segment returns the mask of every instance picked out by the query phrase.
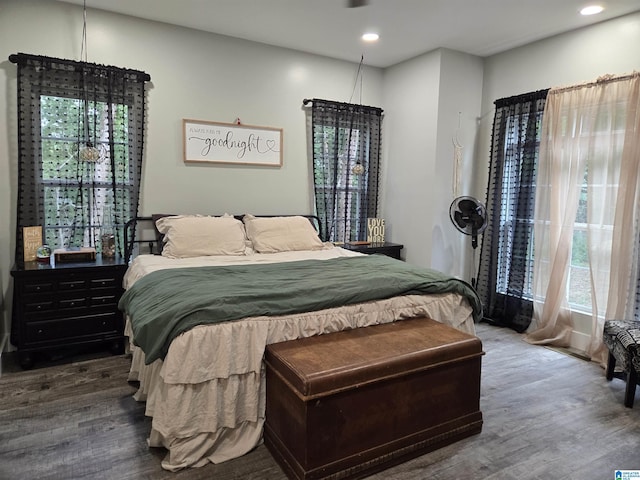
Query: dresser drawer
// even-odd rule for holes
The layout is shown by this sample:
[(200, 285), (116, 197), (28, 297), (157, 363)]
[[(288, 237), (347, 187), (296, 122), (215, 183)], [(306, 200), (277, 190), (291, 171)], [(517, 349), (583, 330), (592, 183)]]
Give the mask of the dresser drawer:
[(78, 298), (61, 299), (58, 305), (59, 309), (69, 309), (85, 307), (87, 306), (88, 300), (86, 297), (76, 297)]
[(97, 278), (90, 280), (90, 287), (93, 291), (93, 289), (106, 288), (110, 288), (119, 287), (118, 282), (121, 280), (114, 278)]
[(87, 284), (86, 280), (67, 280), (65, 281), (60, 281), (58, 284), (58, 291), (82, 290), (86, 288)]
[(88, 308), (91, 303), (90, 291), (67, 292), (63, 291), (53, 295), (32, 295), (26, 296), (24, 303), (24, 321), (28, 323), (34, 321), (79, 316), (88, 313)]
[(105, 313), (101, 314), (69, 318), (62, 320), (55, 320), (36, 322), (30, 322), (25, 325), (25, 344), (32, 344), (52, 342), (62, 339), (68, 340), (81, 337), (112, 334), (116, 334), (119, 323), (118, 315), (113, 313)]
[(119, 300), (119, 296), (114, 294), (112, 295), (92, 296), (89, 300), (90, 306), (94, 307), (97, 306), (113, 305), (117, 306)]
[(36, 294), (52, 292), (54, 288), (54, 282), (37, 282), (33, 283), (29, 282), (25, 282), (23, 288), (25, 294)]
[(24, 307), (25, 315), (45, 313), (55, 310), (56, 306), (55, 302), (52, 300), (46, 300), (40, 301), (35, 300), (24, 303)]

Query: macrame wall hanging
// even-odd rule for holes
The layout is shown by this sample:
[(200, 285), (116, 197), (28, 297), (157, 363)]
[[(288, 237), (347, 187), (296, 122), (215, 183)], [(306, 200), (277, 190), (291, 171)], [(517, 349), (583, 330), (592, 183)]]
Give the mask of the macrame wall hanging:
[(460, 195), (460, 181), (461, 183), (460, 173), (462, 165), (463, 146), (459, 140), (459, 136), (461, 120), (461, 112), (459, 112), (458, 117), (458, 126), (456, 130), (455, 134), (452, 138), (453, 150), (453, 178), (452, 189), (453, 197), (456, 198)]

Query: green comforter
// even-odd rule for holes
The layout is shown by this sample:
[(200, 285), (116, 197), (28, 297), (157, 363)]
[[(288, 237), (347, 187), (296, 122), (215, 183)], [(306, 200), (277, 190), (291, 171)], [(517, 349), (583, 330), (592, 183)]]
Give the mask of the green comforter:
[(381, 255), (369, 255), (326, 260), (308, 260), (282, 263), (169, 269), (153, 272), (136, 281), (122, 296), (118, 307), (131, 319), (135, 343), (144, 351), (146, 364), (165, 356), (173, 338), (197, 325), (214, 323), (256, 316), (273, 316), (313, 311), (409, 294), (457, 292), (466, 297), (473, 309), (474, 320), (479, 321), (481, 314), (481, 302), (472, 287), (465, 282), (432, 270), (418, 267)]

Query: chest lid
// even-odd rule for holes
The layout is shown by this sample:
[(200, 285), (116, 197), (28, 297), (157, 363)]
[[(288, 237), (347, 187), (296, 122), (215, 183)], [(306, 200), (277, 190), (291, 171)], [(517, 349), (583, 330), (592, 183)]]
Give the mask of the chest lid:
[(449, 363), (479, 357), (483, 354), (481, 341), (476, 337), (428, 318), (417, 318), (311, 337), (268, 345), (265, 354), (266, 365), (283, 377), (301, 397), (320, 397), (366, 384), (396, 377), (410, 373), (443, 366)]

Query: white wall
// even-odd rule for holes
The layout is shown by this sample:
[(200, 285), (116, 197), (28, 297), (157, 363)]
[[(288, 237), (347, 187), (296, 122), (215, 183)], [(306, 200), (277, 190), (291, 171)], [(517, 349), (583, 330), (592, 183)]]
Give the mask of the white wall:
[[(161, 212), (192, 213), (311, 213), (313, 209), (312, 174), (307, 154), (306, 117), (302, 104), (304, 98), (322, 98), (347, 102), (353, 93), (359, 57), (351, 63), (149, 21), (88, 9), (88, 61), (142, 70), (151, 75), (148, 93), (147, 131), (140, 214), (149, 214)], [(19, 52), (80, 60), (83, 8), (65, 3), (35, 0), (0, 0), (0, 283), (7, 313), (4, 326), (0, 315), (0, 340), (7, 327), (12, 282), (8, 279), (15, 248), (15, 218), (17, 190), (16, 66), (7, 60), (10, 54)], [(183, 162), (181, 123), (183, 117), (231, 123), (238, 117), (244, 124), (284, 128), (284, 155), (282, 168), (249, 166), (187, 165)], [(365, 67), (363, 92), (356, 89), (354, 97), (366, 105), (382, 106), (382, 70)]]
[(475, 173), (473, 155), (476, 136), (476, 120), (479, 115), (482, 83), (482, 58), (444, 49), (439, 49), (386, 69), (384, 75), (385, 137), (386, 178), (383, 215), (390, 227), (390, 240), (404, 244), (406, 261), (420, 265), (428, 266), (468, 280), (471, 276), (471, 259), (470, 239), (456, 230), (449, 218), (449, 206), (456, 195), (453, 184), (454, 166), (453, 138), (457, 135), (460, 143), (464, 146), (461, 173), (462, 180), (457, 195), (469, 194)]
[(436, 211), (430, 207), (434, 197), (433, 180), (436, 176), (434, 159), (436, 150), (441, 51), (436, 51), (402, 63), (386, 70), (384, 76), (384, 103), (385, 107), (383, 145), (386, 160), (385, 167), (384, 198), (381, 215), (385, 220), (390, 241), (405, 244), (403, 255), (407, 261), (421, 265), (429, 265), (431, 261), (431, 229)]

